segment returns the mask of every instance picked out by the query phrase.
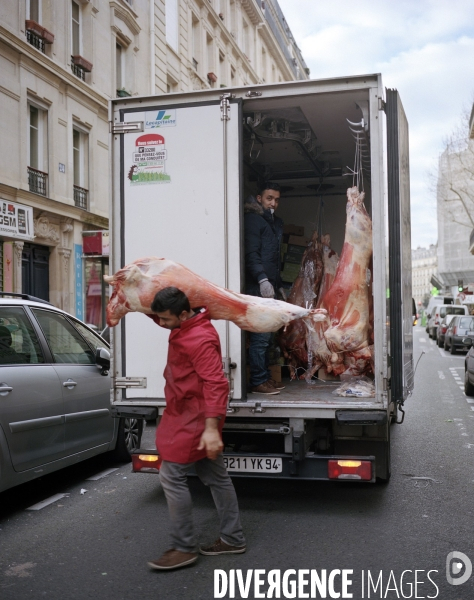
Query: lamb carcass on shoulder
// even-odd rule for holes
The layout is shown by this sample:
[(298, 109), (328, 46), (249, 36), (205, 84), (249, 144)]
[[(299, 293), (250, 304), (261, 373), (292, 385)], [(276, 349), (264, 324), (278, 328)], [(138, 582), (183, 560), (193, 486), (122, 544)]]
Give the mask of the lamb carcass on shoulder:
[(231, 291), (214, 284), (178, 263), (162, 258), (148, 257), (137, 260), (121, 269), (112, 276), (104, 276), (104, 280), (114, 288), (107, 307), (107, 325), (114, 326), (129, 312), (141, 312), (145, 314), (153, 314), (150, 307), (156, 293), (162, 289), (171, 286), (179, 288), (186, 294), (192, 307), (206, 306), (209, 310), (212, 319), (230, 320), (242, 329), (253, 332), (274, 332), (297, 319), (306, 319), (312, 322), (325, 318), (320, 312), (276, 300), (250, 296)]

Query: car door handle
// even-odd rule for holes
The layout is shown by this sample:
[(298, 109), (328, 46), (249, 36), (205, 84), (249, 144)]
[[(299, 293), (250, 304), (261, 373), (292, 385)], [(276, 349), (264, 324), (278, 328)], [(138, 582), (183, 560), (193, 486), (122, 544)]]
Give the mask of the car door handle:
[(14, 389), (6, 384), (2, 383), (1, 385), (0, 383), (0, 395), (5, 396), (10, 392), (14, 391), (12, 390)]
[(71, 389), (77, 385), (77, 382), (74, 381), (70, 379), (66, 380), (68, 381), (63, 382), (63, 387), (65, 387)]

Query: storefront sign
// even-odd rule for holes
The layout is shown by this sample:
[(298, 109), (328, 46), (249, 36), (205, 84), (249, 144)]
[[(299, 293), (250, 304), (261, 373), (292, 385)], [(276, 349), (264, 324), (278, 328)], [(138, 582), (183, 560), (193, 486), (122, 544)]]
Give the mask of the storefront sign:
[(109, 231), (102, 231), (102, 255), (105, 256), (109, 256), (110, 252), (110, 236)]
[(16, 204), (0, 198), (0, 235), (15, 238), (27, 240), (34, 240), (33, 208), (24, 205)]
[(109, 231), (105, 230), (99, 230), (92, 232), (83, 232), (83, 253), (86, 255), (98, 255), (109, 256)]
[(83, 321), (84, 317), (83, 296), (83, 274), (82, 251), (82, 244), (75, 244), (74, 249), (75, 261), (74, 259), (75, 269), (75, 313), (77, 318)]

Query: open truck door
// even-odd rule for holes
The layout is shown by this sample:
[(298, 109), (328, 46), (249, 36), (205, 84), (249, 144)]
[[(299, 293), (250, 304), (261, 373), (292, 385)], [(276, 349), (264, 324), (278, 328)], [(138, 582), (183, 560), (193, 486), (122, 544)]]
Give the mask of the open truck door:
[(387, 143), (389, 234), (389, 286), (390, 292), (389, 311), (390, 333), (390, 382), (391, 400), (401, 408), (414, 386), (413, 335), (411, 250), (409, 159), (409, 137), (408, 122), (397, 90), (386, 89)]
[[(165, 97), (136, 106), (136, 102), (114, 106), (111, 114), (113, 142), (113, 240), (112, 273), (137, 259), (148, 256), (164, 257), (184, 265), (215, 284), (241, 292), (241, 278), (240, 233), (241, 229), (240, 174), (240, 139), (241, 103), (224, 94), (220, 100), (172, 106)], [(144, 314), (129, 313), (113, 331), (115, 400), (137, 399), (143, 407), (151, 399), (164, 399), (164, 379), (162, 375), (166, 363), (168, 331), (155, 326)], [(214, 323), (220, 337), (225, 369), (231, 382), (231, 392), (235, 398), (242, 398), (241, 339), (243, 334), (235, 325), (225, 320)]]

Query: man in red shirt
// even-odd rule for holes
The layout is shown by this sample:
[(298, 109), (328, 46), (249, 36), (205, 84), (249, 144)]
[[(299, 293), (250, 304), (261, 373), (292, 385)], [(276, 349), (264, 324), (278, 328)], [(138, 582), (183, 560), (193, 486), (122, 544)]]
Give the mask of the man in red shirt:
[(155, 314), (150, 316), (159, 325), (170, 330), (167, 364), (164, 372), (166, 407), (156, 433), (156, 446), (163, 461), (160, 470), (160, 478), (167, 502), (170, 516), (172, 548), (163, 554), (159, 559), (148, 563), (151, 568), (159, 570), (175, 569), (195, 562), (198, 557), (192, 517), (192, 501), (187, 482), (187, 476), (193, 466), (201, 481), (210, 487), (220, 520), (220, 538), (210, 546), (198, 548), (201, 554), (211, 555), (244, 553), (246, 549), (235, 491), (222, 457), (223, 444), (221, 435), (226, 413), (229, 388), (223, 371), (220, 343), (217, 332), (211, 323), (208, 310), (204, 308), (191, 310), (189, 301), (185, 294), (175, 287), (167, 287), (156, 294), (151, 307)]

